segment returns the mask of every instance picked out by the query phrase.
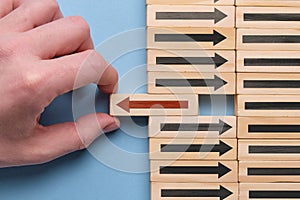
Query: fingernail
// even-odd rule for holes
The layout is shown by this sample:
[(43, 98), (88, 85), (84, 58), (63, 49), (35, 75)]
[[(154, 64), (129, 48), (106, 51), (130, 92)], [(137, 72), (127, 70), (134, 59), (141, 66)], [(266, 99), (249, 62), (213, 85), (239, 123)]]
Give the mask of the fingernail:
[(114, 122), (105, 127), (103, 131), (106, 133), (109, 132), (116, 130), (120, 128), (120, 123), (119, 119), (115, 118), (114, 117)]

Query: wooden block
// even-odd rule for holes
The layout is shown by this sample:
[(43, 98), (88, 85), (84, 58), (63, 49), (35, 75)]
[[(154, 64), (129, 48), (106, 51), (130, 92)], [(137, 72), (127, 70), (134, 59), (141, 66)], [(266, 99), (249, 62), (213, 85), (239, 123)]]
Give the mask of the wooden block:
[(288, 138), (300, 139), (300, 118), (268, 117), (270, 118), (264, 117), (238, 117), (238, 138), (260, 138), (271, 139), (269, 138), (276, 139), (285, 139), (283, 138), (290, 139)]
[(242, 182), (254, 183), (263, 182), (267, 183), (286, 182), (300, 182), (300, 161), (240, 161), (239, 164), (239, 181)]
[(147, 5), (147, 26), (168, 27), (231, 27), (235, 27), (235, 6), (214, 6), (192, 5)]
[(197, 183), (208, 182), (237, 182), (237, 161), (220, 161), (222, 162), (214, 161), (165, 161), (159, 161), (155, 160), (150, 162), (151, 166), (151, 182), (168, 182), (181, 183), (185, 182), (188, 183), (193, 182)]
[(147, 32), (147, 45), (148, 49), (180, 49), (184, 50), (191, 49), (216, 49), (231, 50), (235, 49), (235, 28), (181, 28), (183, 27), (177, 28), (162, 28), (148, 27)]
[(237, 115), (240, 116), (270, 116), (291, 117), (295, 117), (300, 116), (300, 95), (238, 95), (237, 100)]
[(239, 154), (239, 160), (262, 160), (266, 161), (271, 160), (278, 160), (282, 161), (293, 160), (297, 161), (300, 157), (300, 140), (239, 140), (238, 144)]
[(238, 200), (238, 183), (221, 183), (223, 184), (217, 183), (165, 183), (151, 182), (151, 200), (208, 200), (206, 199), (217, 200), (223, 199), (226, 200)]
[(215, 138), (236, 138), (236, 116), (153, 116), (149, 118), (149, 137), (154, 138)]
[(239, 6), (268, 6), (272, 7), (276, 6), (289, 7), (299, 7), (300, 5), (300, 4), (299, 0), (283, 0), (285, 1), (279, 0), (236, 0), (236, 5)]
[(203, 5), (234, 5), (234, 0), (148, 0), (146, 1), (147, 5), (151, 4), (168, 5)]
[(256, 184), (250, 183), (241, 183), (239, 186), (240, 195), (240, 199), (242, 200), (263, 199), (282, 199), (280, 200), (289, 199), (300, 199), (300, 183), (254, 183)]
[[(150, 71), (186, 72), (235, 72), (235, 52), (227, 50), (227, 51), (204, 50), (200, 49), (201, 50), (147, 50), (147, 70)], [(300, 67), (300, 60), (299, 65)]]
[(237, 76), (237, 93), (240, 94), (300, 94), (300, 73), (297, 74), (293, 73), (279, 73), (281, 74), (275, 73), (238, 73)]
[(237, 71), (240, 72), (295, 72), (300, 72), (300, 51), (237, 51)]
[(189, 93), (189, 94), (193, 93), (200, 94), (235, 94), (235, 73), (222, 73), (218, 74), (212, 73), (190, 73), (168, 72), (148, 72), (148, 93), (152, 93), (156, 94), (160, 93), (167, 94), (175, 94), (173, 93), (180, 94), (178, 93), (184, 94)]
[(280, 29), (289, 28), (300, 28), (300, 11), (299, 7), (237, 7), (236, 16), (236, 23), (238, 28), (282, 28)]
[(276, 50), (300, 50), (300, 29), (237, 29), (237, 50), (269, 50), (271, 51)]
[(236, 160), (237, 158), (237, 139), (223, 139), (222, 140), (216, 139), (196, 139), (192, 138), (188, 139), (176, 138), (165, 139), (157, 138), (151, 138), (149, 141), (149, 156), (151, 160), (168, 160), (173, 159), (180, 160), (178, 159), (185, 160)]
[(112, 94), (111, 97), (110, 110), (110, 114), (116, 116), (138, 116), (161, 115), (198, 115), (198, 95), (159, 95), (137, 94)]

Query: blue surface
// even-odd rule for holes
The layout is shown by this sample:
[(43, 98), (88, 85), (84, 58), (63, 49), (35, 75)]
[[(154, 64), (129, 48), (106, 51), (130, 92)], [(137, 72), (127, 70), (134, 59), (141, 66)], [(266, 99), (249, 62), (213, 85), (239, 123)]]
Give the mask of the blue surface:
[[(87, 150), (74, 153), (49, 163), (37, 166), (4, 169), (0, 169), (0, 200), (83, 200), (150, 200), (150, 191), (148, 167), (147, 118), (121, 118), (122, 125), (121, 130), (101, 137)], [(120, 0), (59, 0), (64, 15), (81, 15), (87, 20), (91, 27), (91, 33), (98, 50), (118, 69), (120, 76), (120, 93), (127, 93), (132, 92), (141, 93), (145, 92), (146, 75), (145, 66), (146, 57), (145, 52), (145, 0), (132, 0), (128, 1)], [(88, 105), (89, 101), (96, 102), (96, 111), (107, 112), (108, 104), (108, 97), (100, 93), (94, 93), (95, 87), (89, 86), (72, 93), (67, 94), (56, 99), (46, 110), (42, 117), (41, 122), (46, 125), (73, 120), (73, 116), (77, 117), (93, 111)], [(212, 98), (208, 96), (200, 96), (200, 115), (216, 114), (233, 115), (233, 97), (216, 96)], [(76, 109), (76, 113), (72, 112), (72, 101)], [(129, 38), (123, 42), (121, 38)], [(212, 108), (211, 103), (215, 104)]]

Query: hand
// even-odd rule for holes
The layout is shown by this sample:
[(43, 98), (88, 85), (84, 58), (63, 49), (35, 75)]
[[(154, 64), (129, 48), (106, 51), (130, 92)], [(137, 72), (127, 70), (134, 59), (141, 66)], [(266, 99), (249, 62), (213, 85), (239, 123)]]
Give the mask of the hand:
[[(119, 120), (106, 114), (97, 113), (79, 118), (76, 122), (59, 124), (47, 127), (40, 125), (39, 120), (40, 115), (44, 110), (57, 96), (91, 83), (96, 83), (103, 92), (110, 93), (114, 92), (118, 79), (118, 75), (115, 69), (107, 63), (98, 53), (94, 51), (88, 24), (80, 17), (70, 17), (64, 18), (55, 0), (0, 0), (0, 94), (1, 98), (0, 105), (0, 167), (27, 165), (43, 163), (74, 151), (86, 148), (102, 133), (111, 131), (119, 127)], [(77, 77), (79, 71), (84, 76)]]

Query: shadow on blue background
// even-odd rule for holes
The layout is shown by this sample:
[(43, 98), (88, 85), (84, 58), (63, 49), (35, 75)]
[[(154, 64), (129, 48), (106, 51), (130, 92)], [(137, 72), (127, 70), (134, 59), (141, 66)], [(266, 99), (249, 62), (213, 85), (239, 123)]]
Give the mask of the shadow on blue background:
[[(46, 164), (36, 166), (2, 169), (0, 169), (0, 199), (7, 200), (88, 200), (150, 200), (150, 194), (149, 173), (126, 173), (115, 170), (106, 166), (94, 158), (89, 152), (85, 150), (68, 155)], [(66, 0), (59, 0), (62, 10), (65, 15), (81, 15), (87, 20), (91, 27), (91, 33), (95, 43), (98, 44), (112, 36), (128, 30), (145, 27), (145, 0), (132, 0), (128, 1), (114, 0), (78, 0), (74, 1)], [(120, 130), (113, 133), (108, 134), (99, 138), (99, 142), (105, 136), (115, 145), (130, 152), (145, 153), (148, 151), (148, 146), (147, 131), (142, 131), (132, 135)], [(42, 117), (41, 121), (44, 125), (48, 125), (73, 120), (72, 109), (72, 92), (68, 94), (58, 97), (46, 110)], [(233, 97), (216, 96), (212, 98), (204, 95), (199, 97), (200, 101), (200, 115), (233, 115)], [(113, 64), (118, 70), (121, 75), (135, 67), (145, 65), (146, 59), (146, 53), (144, 49), (124, 55), (117, 60)], [(96, 111), (108, 112), (108, 96), (97, 92), (96, 96), (86, 97), (96, 99)], [(132, 118), (133, 121), (141, 127), (141, 131), (146, 126), (147, 118)], [(142, 69), (139, 79), (145, 80), (146, 75), (146, 71)], [(138, 88), (138, 90), (145, 92), (145, 88)], [(88, 91), (90, 86), (82, 89)], [(120, 91), (124, 90), (124, 86), (122, 86)], [(129, 119), (121, 119), (121, 121), (125, 121)]]

